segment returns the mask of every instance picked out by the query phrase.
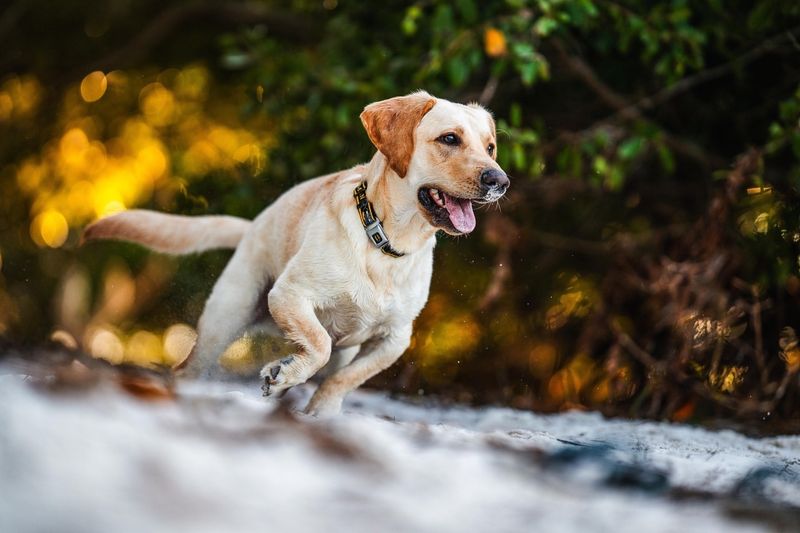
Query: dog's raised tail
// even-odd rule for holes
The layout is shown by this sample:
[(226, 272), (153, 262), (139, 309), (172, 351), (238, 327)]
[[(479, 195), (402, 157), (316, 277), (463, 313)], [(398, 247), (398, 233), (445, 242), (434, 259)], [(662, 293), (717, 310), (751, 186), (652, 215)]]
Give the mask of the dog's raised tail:
[(83, 233), (82, 242), (107, 239), (127, 241), (136, 243), (158, 252), (175, 255), (195, 253), (215, 249), (228, 249), (236, 247), (252, 222), (238, 217), (219, 215), (191, 217), (167, 214), (146, 210), (129, 210), (98, 220), (87, 227)]

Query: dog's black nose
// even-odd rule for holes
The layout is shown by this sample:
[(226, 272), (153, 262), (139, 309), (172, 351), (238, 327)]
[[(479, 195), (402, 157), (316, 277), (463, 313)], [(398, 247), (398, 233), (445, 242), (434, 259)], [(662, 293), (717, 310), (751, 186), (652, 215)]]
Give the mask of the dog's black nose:
[(494, 188), (495, 189), (505, 190), (510, 185), (510, 180), (504, 172), (498, 169), (492, 168), (483, 171), (480, 176), (480, 181), (483, 186), (488, 189)]

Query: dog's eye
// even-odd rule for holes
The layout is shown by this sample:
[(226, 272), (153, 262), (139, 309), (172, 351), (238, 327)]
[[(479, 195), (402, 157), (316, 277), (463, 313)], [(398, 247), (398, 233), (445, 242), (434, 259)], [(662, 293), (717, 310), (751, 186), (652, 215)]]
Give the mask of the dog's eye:
[(491, 156), (493, 156), (495, 149), (495, 145), (490, 143), (487, 148), (487, 153)]
[(442, 143), (452, 146), (456, 146), (460, 144), (460, 138), (456, 134), (452, 133), (448, 133), (440, 136), (437, 140)]

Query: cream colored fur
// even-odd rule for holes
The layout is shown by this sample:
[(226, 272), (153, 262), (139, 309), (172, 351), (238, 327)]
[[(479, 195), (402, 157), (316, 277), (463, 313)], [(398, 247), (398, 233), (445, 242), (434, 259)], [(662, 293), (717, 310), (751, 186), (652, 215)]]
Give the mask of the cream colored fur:
[[(409, 346), (413, 323), (428, 299), (436, 228), (417, 197), (420, 187), (435, 187), (459, 197), (483, 201), (495, 201), (505, 190), (482, 190), (479, 173), (488, 168), (500, 169), (486, 147), (496, 142), (492, 117), (480, 106), (455, 104), (421, 92), (368, 105), (361, 117), (370, 136), (379, 149), (369, 163), (299, 184), (280, 197), (251, 222), (231, 217), (179, 217), (144, 211), (129, 211), (99, 221), (86, 229), (86, 240), (112, 238), (134, 241), (165, 253), (189, 253), (217, 247), (237, 247), (234, 254), (209, 297), (198, 325), (198, 339), (185, 372), (200, 377), (215, 372), (219, 355), (251, 325), (267, 290), (270, 322), (298, 346), (295, 355), (266, 366), (261, 372), (272, 394), (308, 380), (330, 361), (332, 351), (339, 357), (338, 367), (319, 387), (306, 410), (317, 415), (338, 412), (345, 394), (396, 361)], [(368, 183), (367, 197), (373, 204), (393, 247), (406, 254), (399, 258), (389, 257), (373, 246), (365, 234), (355, 206), (353, 190), (362, 180)], [(456, 149), (445, 148), (437, 138), (450, 131), (457, 131), (463, 143)]]

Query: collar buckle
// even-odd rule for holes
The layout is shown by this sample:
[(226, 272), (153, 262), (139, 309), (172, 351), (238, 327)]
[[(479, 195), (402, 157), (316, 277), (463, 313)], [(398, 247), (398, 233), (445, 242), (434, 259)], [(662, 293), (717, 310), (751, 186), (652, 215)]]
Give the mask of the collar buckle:
[(376, 221), (369, 225), (365, 227), (366, 233), (370, 240), (377, 248), (381, 248), (390, 242), (384, 231), (382, 225), (380, 221), (376, 220)]

